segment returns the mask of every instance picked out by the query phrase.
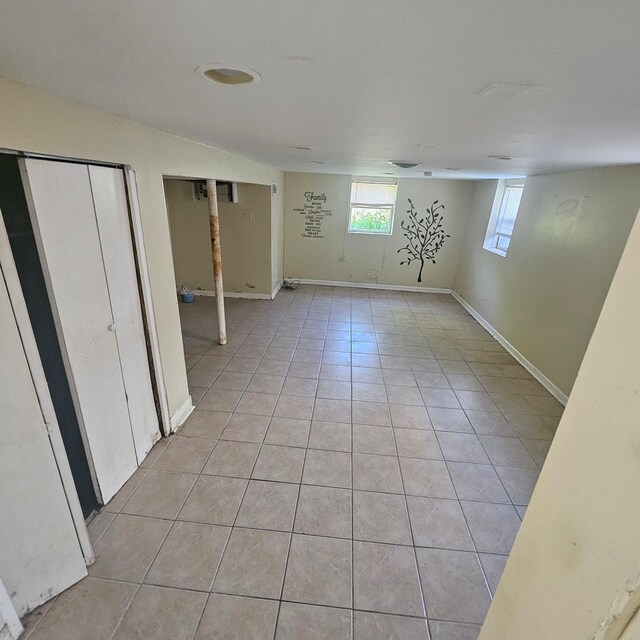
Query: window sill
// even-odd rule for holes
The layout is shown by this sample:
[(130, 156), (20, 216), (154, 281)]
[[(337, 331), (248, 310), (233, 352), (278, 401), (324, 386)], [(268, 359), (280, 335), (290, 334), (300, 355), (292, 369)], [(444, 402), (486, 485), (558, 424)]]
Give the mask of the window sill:
[(348, 234), (359, 235), (367, 235), (374, 236), (389, 237), (393, 235), (391, 232), (379, 232), (363, 230), (362, 231), (358, 230), (354, 230), (348, 229), (347, 232)]
[(483, 249), (504, 258), (505, 257), (507, 256), (507, 252), (499, 249), (484, 246)]

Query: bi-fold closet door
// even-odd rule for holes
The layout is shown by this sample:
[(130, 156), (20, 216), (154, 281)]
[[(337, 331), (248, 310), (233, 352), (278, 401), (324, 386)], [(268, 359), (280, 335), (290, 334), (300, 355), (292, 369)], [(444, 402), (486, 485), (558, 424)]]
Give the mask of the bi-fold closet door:
[(37, 159), (22, 159), (21, 164), (22, 177), (67, 371), (94, 479), (101, 501), (105, 504), (133, 473), (159, 436), (159, 426), (153, 395), (130, 228), (127, 198), (123, 172), (115, 168)]

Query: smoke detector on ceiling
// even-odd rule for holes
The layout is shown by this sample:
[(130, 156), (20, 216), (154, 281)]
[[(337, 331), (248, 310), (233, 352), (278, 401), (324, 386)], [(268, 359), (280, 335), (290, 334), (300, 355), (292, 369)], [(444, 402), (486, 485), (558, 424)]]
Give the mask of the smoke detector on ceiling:
[(404, 169), (409, 169), (414, 168), (420, 166), (420, 163), (416, 162), (396, 160), (392, 160), (387, 162), (393, 166)]

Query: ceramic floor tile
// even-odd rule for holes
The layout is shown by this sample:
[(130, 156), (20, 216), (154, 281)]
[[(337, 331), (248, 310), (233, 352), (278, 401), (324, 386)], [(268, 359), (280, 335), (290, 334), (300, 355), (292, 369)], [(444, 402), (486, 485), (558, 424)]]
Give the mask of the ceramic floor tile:
[(449, 462), (447, 465), (459, 499), (464, 500), (500, 503), (509, 503), (510, 500), (493, 466), (481, 464)]
[(257, 460), (251, 477), (255, 479), (285, 482), (299, 483), (302, 474), (305, 458), (305, 449), (272, 445), (263, 445)]
[(352, 600), (351, 581), (352, 551), (351, 541), (343, 539), (293, 534), (284, 583), (283, 599), (311, 604), (342, 607), (351, 607)]
[(476, 554), (471, 552), (418, 548), (416, 552), (424, 593), (426, 607), (430, 617), (437, 619), (459, 622), (482, 623), (490, 604), (490, 595)]
[(540, 468), (542, 467), (545, 461), (551, 445), (551, 441), (545, 440), (535, 440), (522, 438), (521, 441), (523, 445)]
[(278, 601), (220, 594), (211, 594), (205, 608), (195, 640), (272, 640), (275, 628), (279, 605)]
[(255, 443), (246, 443), (227, 441), (218, 441), (201, 473), (207, 474), (243, 478), (249, 478), (260, 450), (260, 445)]
[(332, 422), (351, 423), (351, 402), (347, 400), (340, 400), (317, 398), (315, 402), (313, 414), (313, 421), (319, 421)]
[(353, 533), (354, 539), (365, 541), (396, 544), (409, 545), (413, 544), (405, 500), (404, 496), (400, 495), (357, 491), (353, 491)]
[(474, 546), (462, 511), (458, 500), (449, 500), (424, 497), (407, 496), (407, 504), (409, 511), (412, 532), (415, 546), (419, 546), (459, 550), (474, 550)]
[(179, 637), (188, 640), (192, 640), (196, 632), (207, 598), (206, 594), (189, 591), (170, 589), (152, 586), (142, 586), (135, 596), (112, 640), (174, 640)]
[(262, 443), (271, 419), (267, 416), (234, 413), (229, 420), (220, 437), (223, 440), (229, 440), (241, 442), (245, 442)]
[(492, 504), (476, 502), (468, 502), (462, 501), (461, 504), (475, 544), (479, 552), (502, 554), (509, 554), (521, 522), (513, 506), (502, 504)]
[(473, 429), (465, 412), (460, 409), (453, 409), (430, 407), (428, 411), (434, 430), (473, 433)]
[(437, 432), (437, 437), (445, 460), (456, 462), (467, 462), (483, 464), (489, 464), (489, 460), (478, 437), (471, 434), (465, 434), (450, 432)]
[(235, 525), (242, 527), (286, 531), (292, 530), (298, 495), (299, 485), (286, 483), (251, 480), (247, 488)]
[(391, 418), (389, 410), (389, 405), (384, 402), (352, 401), (352, 422), (355, 424), (362, 424), (378, 426), (391, 426)]
[(456, 499), (456, 494), (446, 465), (443, 461), (410, 458), (399, 458), (405, 494), (428, 497)]
[(84, 579), (58, 596), (56, 600), (30, 635), (28, 640), (87, 640), (109, 640), (138, 589), (136, 585), (88, 577)]
[(352, 453), (353, 463), (353, 488), (359, 490), (384, 492), (387, 493), (403, 493), (403, 488), (398, 459), (390, 456), (381, 456)]
[(418, 429), (431, 429), (432, 427), (427, 411), (424, 406), (404, 405), (390, 405), (391, 416), (391, 420), (394, 427)]
[(145, 583), (191, 590), (209, 591), (230, 532), (228, 527), (187, 522), (175, 522), (164, 543), (145, 578)]
[(429, 640), (426, 620), (421, 619), (358, 611), (354, 611), (354, 640)]
[(413, 616), (424, 616), (424, 608), (421, 596), (414, 551), (411, 547), (363, 542), (353, 542), (353, 557), (354, 608), (370, 611)]
[(393, 430), (388, 427), (379, 427), (375, 426), (354, 424), (352, 428), (353, 440), (353, 452), (362, 453), (384, 455), (396, 455), (396, 447)]
[(302, 479), (303, 484), (317, 485), (342, 488), (351, 488), (352, 483), (351, 462), (351, 454), (343, 452), (339, 452), (309, 449), (307, 452)]
[(269, 444), (297, 447), (306, 447), (308, 442), (310, 426), (310, 421), (305, 419), (275, 417), (271, 419), (264, 443)]
[(274, 394), (250, 392), (248, 391), (243, 393), (241, 398), (235, 410), (237, 413), (250, 414), (264, 416), (272, 416), (279, 396)]
[(321, 449), (346, 452), (351, 452), (351, 424), (331, 422), (324, 422), (315, 420), (311, 422), (311, 428), (308, 443), (308, 447), (314, 449)]
[(351, 538), (352, 528), (352, 499), (350, 489), (345, 489), (306, 485), (301, 485), (296, 514), (294, 531), (298, 533), (346, 538)]
[(213, 592), (268, 598), (280, 598), (289, 544), (290, 533), (266, 531), (239, 528), (235, 527), (232, 532), (221, 562), (213, 587)]
[(479, 554), (480, 561), (492, 594), (493, 596), (497, 588), (505, 566), (509, 556), (504, 555), (486, 554)]
[(528, 505), (538, 479), (539, 473), (537, 469), (529, 468), (509, 467), (497, 466), (496, 471), (510, 498), (514, 505)]
[(218, 411), (214, 411), (196, 408), (178, 433), (184, 437), (208, 438), (217, 439), (220, 435), (232, 413)]
[(398, 456), (434, 459), (442, 459), (442, 454), (434, 432), (429, 430), (398, 428), (393, 428)]
[(208, 524), (227, 525), (229, 526), (233, 524), (247, 486), (247, 480), (238, 478), (201, 475), (197, 480), (178, 516), (179, 520)]
[(352, 614), (348, 610), (294, 603), (283, 602), (280, 611), (275, 640), (330, 640), (351, 640)]
[(291, 376), (286, 376), (281, 393), (283, 395), (309, 397), (315, 397), (318, 385), (318, 380), (311, 378), (298, 378)]
[(439, 621), (429, 621), (429, 625), (431, 632), (431, 640), (477, 640), (482, 626), (478, 624), (473, 624)]
[(165, 520), (119, 514), (94, 548), (96, 559), (95, 563), (88, 568), (89, 574), (96, 577), (133, 582), (141, 582), (170, 529), (172, 522)]
[(151, 469), (132, 494), (122, 509), (123, 513), (152, 517), (172, 519), (176, 517), (197, 477), (194, 475), (156, 470)]
[(514, 436), (516, 435), (507, 421), (500, 412), (491, 412), (467, 410), (466, 414), (476, 434), (481, 435), (508, 436)]
[(493, 436), (479, 436), (483, 446), (492, 463), (495, 465), (536, 468), (537, 466), (526, 449), (518, 439)]

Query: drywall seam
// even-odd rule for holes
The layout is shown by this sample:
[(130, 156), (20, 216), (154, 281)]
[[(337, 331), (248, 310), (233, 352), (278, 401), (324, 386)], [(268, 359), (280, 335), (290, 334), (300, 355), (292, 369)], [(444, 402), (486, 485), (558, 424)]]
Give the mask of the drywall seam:
[[(224, 297), (227, 298), (258, 299), (265, 300), (271, 300), (273, 294), (249, 293), (224, 291)], [(191, 292), (196, 296), (215, 297), (215, 291), (203, 290), (198, 289)]]
[(375, 283), (371, 284), (367, 283), (336, 281), (290, 278), (285, 278), (289, 281), (296, 280), (303, 284), (323, 286), (358, 288), (398, 291), (426, 293), (447, 294), (451, 294), (453, 290), (445, 288), (437, 288), (421, 287), (398, 285), (391, 285)]
[(195, 408), (192, 401), (192, 397), (189, 395), (186, 399), (172, 415), (170, 419), (171, 432), (174, 433), (186, 420)]
[(534, 377), (561, 403), (566, 406), (569, 397), (564, 393), (522, 354), (484, 318), (455, 291), (452, 289), (451, 294), (481, 325)]

